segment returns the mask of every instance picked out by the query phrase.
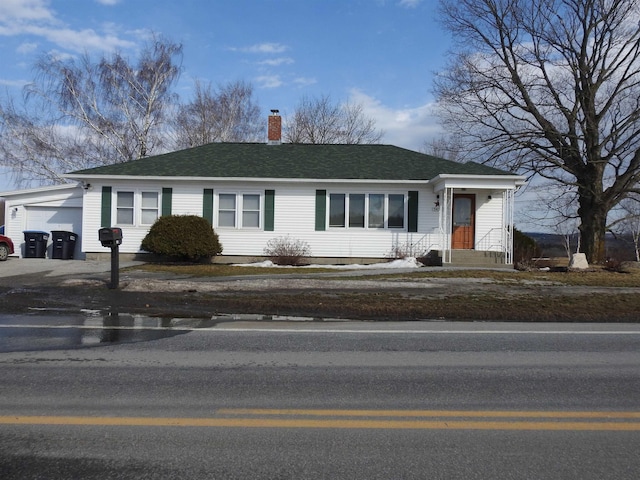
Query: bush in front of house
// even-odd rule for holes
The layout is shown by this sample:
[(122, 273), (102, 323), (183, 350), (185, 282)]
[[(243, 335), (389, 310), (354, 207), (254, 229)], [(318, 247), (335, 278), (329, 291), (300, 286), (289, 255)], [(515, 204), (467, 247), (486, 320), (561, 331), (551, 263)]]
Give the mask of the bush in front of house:
[(270, 239), (263, 251), (265, 255), (269, 257), (274, 264), (281, 265), (298, 266), (307, 264), (306, 257), (311, 256), (311, 251), (309, 245), (304, 241), (286, 236)]
[(174, 259), (190, 261), (195, 261), (210, 258), (221, 253), (222, 249), (218, 236), (214, 231), (210, 222), (202, 217), (191, 215), (169, 215), (158, 218), (142, 241), (141, 248), (146, 251)]
[(392, 260), (401, 260), (409, 258), (415, 258), (416, 260), (424, 265), (433, 266), (442, 266), (441, 258), (438, 256), (438, 252), (430, 250), (421, 245), (408, 242), (403, 243), (398, 243), (394, 244), (390, 252), (385, 255), (388, 258)]
[(514, 228), (513, 233), (513, 246), (514, 268), (520, 270), (527, 270), (531, 268), (533, 263), (533, 259), (541, 255), (541, 250), (535, 240), (517, 229)]

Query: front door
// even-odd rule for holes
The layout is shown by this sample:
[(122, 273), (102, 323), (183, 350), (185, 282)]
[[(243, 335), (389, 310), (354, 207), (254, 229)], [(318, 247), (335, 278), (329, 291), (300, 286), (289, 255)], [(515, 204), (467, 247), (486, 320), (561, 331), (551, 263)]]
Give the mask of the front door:
[(471, 194), (454, 194), (453, 201), (452, 243), (451, 249), (474, 249), (475, 224), (475, 195)]

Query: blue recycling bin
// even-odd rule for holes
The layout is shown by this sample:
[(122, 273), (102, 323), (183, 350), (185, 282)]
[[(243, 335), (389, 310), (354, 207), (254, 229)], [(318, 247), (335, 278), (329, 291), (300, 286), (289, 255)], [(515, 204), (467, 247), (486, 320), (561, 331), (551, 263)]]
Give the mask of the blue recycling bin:
[(24, 258), (45, 258), (46, 256), (47, 245), (50, 233), (41, 231), (30, 231), (24, 231), (25, 249)]

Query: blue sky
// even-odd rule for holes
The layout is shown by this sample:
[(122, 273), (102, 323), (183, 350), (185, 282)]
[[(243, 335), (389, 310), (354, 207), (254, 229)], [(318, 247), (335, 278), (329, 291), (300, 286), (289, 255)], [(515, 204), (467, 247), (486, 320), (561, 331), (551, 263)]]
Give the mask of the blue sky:
[(210, 81), (215, 85), (241, 79), (251, 82), (266, 117), (270, 109), (277, 108), (285, 115), (291, 113), (303, 95), (328, 95), (335, 101), (351, 99), (363, 104), (367, 115), (376, 119), (378, 127), (386, 132), (383, 142), (417, 150), (439, 129), (431, 113), (431, 83), (433, 73), (444, 65), (449, 37), (439, 28), (436, 16), (437, 0), (47, 0), (3, 0), (0, 4), (0, 87), (15, 94), (33, 77), (32, 66), (39, 53), (53, 51), (60, 54), (77, 56), (86, 52), (94, 56), (117, 49), (135, 57), (136, 52), (152, 31), (184, 44), (183, 70), (177, 93), (188, 99), (195, 79)]

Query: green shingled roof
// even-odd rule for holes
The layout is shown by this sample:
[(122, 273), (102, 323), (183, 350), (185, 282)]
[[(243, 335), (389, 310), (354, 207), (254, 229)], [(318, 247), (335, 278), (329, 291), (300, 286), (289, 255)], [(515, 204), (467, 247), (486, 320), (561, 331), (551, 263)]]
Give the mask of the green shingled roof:
[(350, 179), (373, 180), (429, 180), (440, 174), (485, 175), (512, 175), (508, 172), (471, 162), (462, 164), (390, 145), (340, 145), (292, 144), (270, 145), (262, 143), (213, 143), (202, 146), (127, 162), (71, 172), (68, 176), (81, 175), (100, 175), (232, 178)]

